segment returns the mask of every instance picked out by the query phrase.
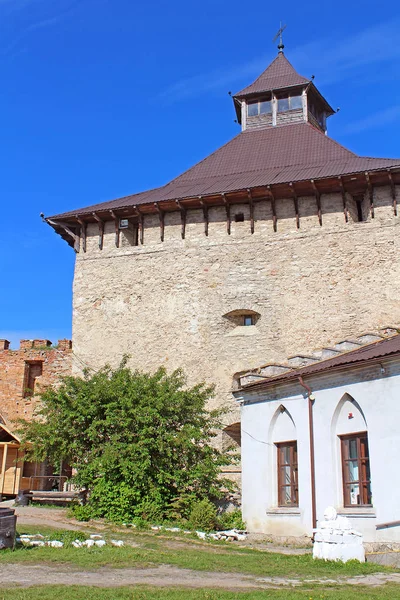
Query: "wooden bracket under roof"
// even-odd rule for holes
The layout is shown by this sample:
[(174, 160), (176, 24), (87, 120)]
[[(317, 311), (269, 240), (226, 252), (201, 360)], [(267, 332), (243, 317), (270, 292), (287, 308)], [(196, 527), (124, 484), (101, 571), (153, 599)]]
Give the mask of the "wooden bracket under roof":
[(271, 202), (272, 215), (273, 219), (273, 227), (275, 233), (277, 230), (277, 220), (276, 207), (275, 198), (274, 194), (270, 185), (267, 186)]
[(164, 241), (165, 223), (165, 212), (160, 208), (159, 203), (155, 202), (154, 205), (159, 215), (160, 233), (160, 238), (162, 242)]
[(314, 190), (316, 200), (317, 204), (318, 216), (320, 226), (322, 226), (322, 219), (321, 198), (321, 193), (316, 184), (314, 180), (315, 179), (311, 179), (311, 184)]
[(390, 170), (388, 169), (387, 171), (391, 190), (393, 205), (394, 215), (397, 216), (397, 208), (396, 189), (394, 183), (392, 174)]
[(345, 221), (347, 224), (348, 220), (348, 216), (347, 199), (342, 177), (341, 176), (338, 178), (342, 197), (343, 206), (343, 210), (345, 218)]
[(205, 226), (205, 235), (208, 236), (209, 220), (208, 210), (208, 206), (204, 201), (202, 198), (202, 196), (199, 196), (199, 201), (203, 211), (204, 222)]
[(115, 245), (118, 249), (119, 248), (120, 242), (120, 234), (119, 221), (119, 217), (115, 214), (113, 210), (110, 210), (110, 213), (114, 221), (115, 227)]
[(365, 177), (366, 179), (368, 192), (370, 205), (370, 210), (371, 218), (374, 218), (374, 201), (373, 188), (371, 184), (370, 175), (368, 171), (365, 172)]
[(99, 236), (98, 246), (101, 251), (103, 249), (104, 237), (104, 221), (95, 213), (97, 212), (93, 212), (92, 214), (98, 224)]
[(76, 253), (79, 253), (80, 247), (80, 237), (77, 233), (73, 231), (64, 223), (55, 220), (50, 218), (46, 218), (45, 221), (50, 225), (56, 229), (60, 229), (64, 231), (67, 235), (69, 237), (73, 240), (73, 247)]
[(296, 190), (293, 182), (289, 182), (289, 186), (292, 192), (293, 199), (296, 217), (296, 226), (298, 230), (300, 227), (300, 222), (299, 209), (298, 198)]
[(249, 201), (250, 221), (250, 228), (251, 234), (254, 234), (254, 204), (251, 189), (247, 189), (247, 193)]
[(227, 199), (225, 194), (223, 193), (221, 196), (223, 200), (224, 206), (225, 204), (227, 223), (227, 232), (229, 236), (231, 233), (231, 218), (230, 205)]
[(142, 246), (144, 242), (144, 216), (137, 205), (133, 206), (135, 213), (138, 217), (139, 221), (139, 241)]
[(179, 200), (176, 200), (176, 203), (180, 211), (181, 217), (181, 236), (184, 241), (185, 238), (186, 225), (187, 213), (186, 208), (183, 206)]
[(76, 216), (76, 219), (78, 223), (79, 223), (81, 227), (82, 245), (83, 252), (86, 253), (87, 241), (87, 223), (84, 221), (78, 216)]

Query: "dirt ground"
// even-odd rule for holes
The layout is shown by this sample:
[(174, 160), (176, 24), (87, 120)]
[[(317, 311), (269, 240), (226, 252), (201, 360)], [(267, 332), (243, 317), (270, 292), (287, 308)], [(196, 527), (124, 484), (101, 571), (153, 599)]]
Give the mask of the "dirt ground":
[[(78, 568), (66, 565), (59, 566), (45, 565), (27, 565), (19, 563), (0, 565), (0, 580), (3, 587), (21, 586), (28, 587), (35, 585), (70, 585), (72, 581), (79, 585), (106, 587), (145, 585), (163, 587), (175, 587), (178, 581), (180, 586), (190, 588), (209, 588), (229, 590), (269, 589), (278, 588), (284, 585), (298, 586), (308, 582), (303, 580), (272, 577), (261, 577), (232, 573), (194, 571), (166, 565), (150, 568), (103, 568), (82, 571)], [(24, 525), (53, 527), (58, 529), (81, 530), (86, 528), (91, 531), (104, 529), (104, 524), (100, 522), (88, 524), (67, 518), (65, 509), (59, 509), (27, 506), (29, 507), (15, 507), (17, 518), (17, 528)], [(400, 573), (380, 573), (362, 576), (319, 580), (317, 579), (309, 580), (310, 583), (379, 586), (389, 582), (400, 584)], [(258, 536), (247, 544), (261, 549), (290, 554), (310, 552), (308, 548), (279, 547)], [(167, 545), (186, 545), (185, 540), (168, 540)], [(12, 505), (2, 502), (0, 506)]]
[[(179, 583), (180, 587), (195, 588), (209, 588), (239, 591), (253, 589), (275, 589), (285, 586), (299, 586), (308, 582), (295, 579), (267, 577), (263, 578), (232, 573), (210, 572), (201, 572), (164, 565), (154, 568), (122, 568), (118, 569), (102, 568), (98, 570), (81, 570), (63, 566), (8, 564), (0, 567), (0, 579), (2, 587), (11, 587), (15, 585), (26, 587), (37, 585), (71, 585), (71, 581), (75, 585), (105, 587), (144, 585), (159, 587), (174, 587)], [(349, 585), (361, 585), (374, 587), (383, 585), (388, 582), (400, 584), (400, 574), (375, 574), (350, 578), (326, 579), (312, 579), (309, 583)]]

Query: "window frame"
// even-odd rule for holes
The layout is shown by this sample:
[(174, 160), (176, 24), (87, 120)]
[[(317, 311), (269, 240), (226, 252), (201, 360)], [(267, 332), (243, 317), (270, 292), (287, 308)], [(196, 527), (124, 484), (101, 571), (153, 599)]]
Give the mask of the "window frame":
[[(340, 436), (342, 475), (343, 497), (343, 504), (344, 508), (360, 508), (373, 506), (371, 486), (370, 460), (369, 453), (368, 432), (364, 431)], [(350, 481), (348, 463), (357, 461), (358, 479)], [(350, 485), (358, 485), (360, 502), (355, 503), (351, 503), (351, 494)], [(349, 442), (356, 439), (357, 445), (357, 458), (350, 458), (349, 449)]]
[[(250, 315), (246, 314), (244, 315), (243, 316), (243, 326), (253, 326), (254, 324), (254, 315)], [(249, 318), (250, 322), (251, 323), (246, 323), (246, 322)]]
[[(296, 110), (303, 110), (303, 107), (302, 94), (297, 94), (295, 95), (291, 95), (279, 97), (278, 95), (277, 100), (277, 114), (279, 114)], [(287, 100), (288, 102), (288, 108), (283, 109), (279, 109), (279, 102), (283, 100)], [(294, 107), (291, 106), (292, 100), (295, 98), (300, 98), (300, 106)]]
[[(258, 117), (262, 115), (271, 115), (272, 117), (273, 109), (273, 105), (272, 98), (269, 100), (260, 100), (256, 102), (248, 102), (247, 105), (247, 117), (250, 118)], [(263, 103), (269, 103), (271, 109), (267, 112), (261, 112), (261, 104), (265, 104)], [(253, 107), (257, 106), (257, 113), (255, 114), (250, 114), (249, 111), (250, 106), (254, 106)]]
[[(298, 459), (297, 440), (291, 440), (293, 441), (288, 441), (276, 443), (277, 453), (277, 492), (278, 507), (282, 508), (287, 507), (298, 507), (299, 505), (298, 465)], [(290, 484), (285, 483), (282, 476), (283, 468), (288, 466), (290, 469)], [(290, 448), (290, 454), (289, 463), (282, 462), (283, 452), (283, 448)], [(282, 501), (285, 496), (284, 493), (289, 486), (290, 490), (290, 503)]]

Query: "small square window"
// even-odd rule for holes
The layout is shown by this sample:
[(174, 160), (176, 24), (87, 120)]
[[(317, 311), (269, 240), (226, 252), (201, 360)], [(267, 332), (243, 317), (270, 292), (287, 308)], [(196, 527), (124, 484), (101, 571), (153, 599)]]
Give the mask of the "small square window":
[(252, 315), (244, 315), (243, 321), (243, 325), (246, 326), (251, 326), (254, 324), (254, 320)]
[(234, 219), (235, 217), (235, 222), (244, 222), (244, 213), (236, 213)]
[(258, 103), (252, 103), (248, 105), (248, 116), (257, 116), (259, 113), (259, 107)]

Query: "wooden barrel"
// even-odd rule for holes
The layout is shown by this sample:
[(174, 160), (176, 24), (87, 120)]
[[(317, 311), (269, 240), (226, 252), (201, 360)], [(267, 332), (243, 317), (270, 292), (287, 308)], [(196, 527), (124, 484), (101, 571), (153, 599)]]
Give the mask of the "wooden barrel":
[(10, 549), (14, 548), (16, 531), (16, 518), (14, 509), (6, 508), (0, 508), (0, 549)]

